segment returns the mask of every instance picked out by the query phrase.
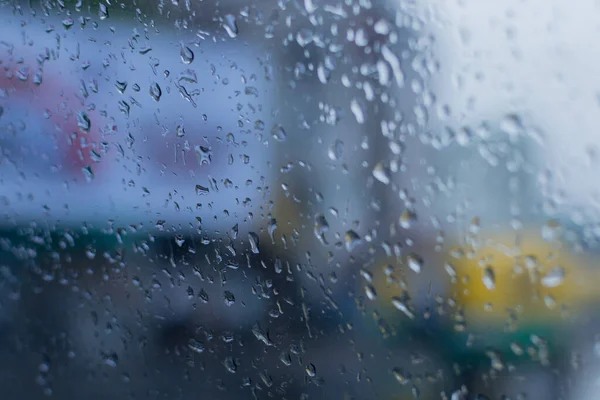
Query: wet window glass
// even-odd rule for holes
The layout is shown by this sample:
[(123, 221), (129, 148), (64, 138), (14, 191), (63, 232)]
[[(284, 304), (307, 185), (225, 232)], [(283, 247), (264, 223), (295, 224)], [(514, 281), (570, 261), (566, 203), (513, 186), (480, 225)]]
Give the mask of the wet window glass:
[(594, 400), (600, 385), (600, 188), (594, 175), (599, 172), (600, 51), (596, 50), (600, 12), (598, 1), (356, 0), (122, 0), (0, 0), (0, 391), (2, 399), (433, 399), (448, 400), (519, 399)]

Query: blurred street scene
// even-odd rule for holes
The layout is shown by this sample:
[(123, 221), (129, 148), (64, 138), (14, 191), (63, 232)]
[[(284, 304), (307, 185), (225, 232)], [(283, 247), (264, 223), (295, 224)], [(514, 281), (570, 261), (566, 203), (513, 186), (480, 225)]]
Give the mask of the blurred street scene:
[(506, 2), (386, 0), (168, 1), (0, 0), (0, 372), (0, 394), (3, 399), (81, 398), (92, 399), (537, 399), (594, 400), (600, 383), (600, 271), (599, 267), (600, 211), (598, 114), (600, 52), (592, 46), (600, 21), (600, 6), (591, 0), (569, 5), (563, 1), (511, 0)]

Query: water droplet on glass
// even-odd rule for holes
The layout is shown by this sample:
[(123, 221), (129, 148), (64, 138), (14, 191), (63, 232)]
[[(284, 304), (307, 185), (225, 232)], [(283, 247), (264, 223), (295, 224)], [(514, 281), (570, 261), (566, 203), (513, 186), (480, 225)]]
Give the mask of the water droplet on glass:
[(160, 99), (162, 94), (162, 91), (158, 83), (152, 83), (150, 86), (150, 91), (149, 89), (150, 95), (157, 103)]
[(277, 140), (279, 141), (283, 141), (287, 138), (287, 134), (282, 126), (278, 124), (275, 124), (271, 130), (272, 137)]
[(185, 136), (185, 129), (183, 125), (177, 125), (176, 128), (176, 136), (180, 138)]
[(259, 254), (259, 239), (257, 234), (253, 232), (249, 232), (248, 237), (248, 238), (251, 248), (252, 253), (257, 254)]
[(91, 122), (89, 118), (85, 112), (81, 111), (77, 113), (77, 124), (80, 129), (86, 132), (90, 130), (91, 126)]
[(326, 245), (327, 243), (325, 236), (329, 229), (329, 225), (328, 222), (323, 214), (315, 214), (314, 231), (315, 235), (323, 245)]
[(109, 366), (112, 367), (117, 367), (118, 363), (118, 358), (117, 354), (113, 353), (114, 354), (108, 354), (104, 356), (104, 363)]
[(331, 160), (336, 161), (341, 159), (343, 155), (343, 147), (344, 143), (341, 140), (337, 139), (331, 145), (328, 150), (328, 155)]
[(209, 192), (209, 188), (197, 184), (195, 187), (195, 191), (197, 195), (207, 195)]
[(311, 363), (306, 366), (306, 372), (309, 377), (315, 377), (316, 375), (316, 367)]
[(194, 54), (192, 50), (188, 47), (182, 44), (181, 45), (180, 54), (182, 63), (187, 65), (188, 64), (192, 63), (194, 59)]
[(348, 252), (351, 252), (355, 248), (361, 243), (361, 239), (359, 235), (356, 232), (352, 230), (348, 230), (345, 234), (345, 245)]
[(363, 124), (365, 122), (365, 118), (364, 111), (362, 106), (356, 99), (352, 99), (350, 106), (352, 112), (356, 119), (356, 120), (359, 124)]
[(235, 38), (238, 34), (238, 29), (237, 22), (235, 16), (231, 14), (228, 14), (223, 17), (223, 26), (230, 38)]
[(117, 80), (115, 84), (116, 87), (118, 91), (122, 94), (124, 93), (128, 85), (126, 81), (119, 81)]
[(266, 345), (269, 346), (273, 346), (273, 343), (269, 338), (266, 332), (265, 332), (260, 328), (258, 324), (255, 324), (252, 329), (252, 331), (255, 337)]
[(311, 14), (315, 12), (316, 11), (318, 7), (314, 4), (313, 0), (304, 0), (304, 7), (307, 13)]
[(25, 66), (23, 66), (16, 71), (16, 75), (19, 80), (23, 81), (27, 81), (29, 77), (29, 67)]
[(231, 373), (236, 373), (237, 369), (237, 365), (233, 357), (229, 356), (225, 358), (224, 363), (223, 363), (227, 371)]
[(225, 305), (230, 306), (232, 306), (234, 303), (235, 305), (235, 297), (233, 293), (229, 291), (224, 291), (223, 296), (223, 298)]
[(404, 229), (408, 229), (415, 223), (417, 218), (415, 213), (411, 211), (407, 210), (405, 210), (401, 215), (399, 219), (399, 225)]
[(484, 269), (483, 276), (483, 283), (488, 290), (494, 290), (495, 288), (495, 274), (493, 270), (490, 266), (489, 266)]
[(43, 81), (43, 74), (42, 70), (38, 70), (34, 75), (33, 80), (34, 84), (39, 85), (41, 85)]
[(565, 276), (565, 271), (561, 266), (556, 266), (551, 268), (541, 280), (541, 284), (545, 287), (551, 288), (556, 287), (562, 284), (564, 280)]
[(373, 176), (380, 182), (386, 185), (390, 183), (390, 179), (389, 172), (388, 168), (382, 163), (384, 162), (381, 162), (377, 163), (372, 172)]
[(376, 300), (377, 296), (377, 295), (376, 291), (374, 287), (370, 285), (366, 285), (365, 287), (365, 291), (366, 295), (369, 300)]
[(361, 269), (360, 272), (361, 276), (369, 283), (372, 283), (373, 281), (373, 275), (371, 272), (364, 269)]
[(414, 253), (412, 253), (407, 256), (407, 264), (411, 270), (418, 274), (422, 271), (423, 262), (422, 258), (418, 255)]
[(94, 178), (94, 174), (92, 168), (89, 166), (87, 166), (81, 169), (85, 177), (87, 182), (91, 182)]
[(393, 368), (392, 373), (394, 377), (401, 385), (405, 385), (409, 383), (411, 381), (410, 380), (402, 370), (398, 368)]
[(74, 20), (72, 18), (68, 17), (62, 21), (63, 26), (67, 29), (68, 29), (74, 25)]
[(393, 306), (397, 309), (404, 313), (409, 319), (414, 319), (415, 317), (414, 313), (413, 312), (407, 304), (401, 298), (397, 297), (393, 297), (391, 301)]
[(268, 228), (268, 232), (270, 237), (272, 241), (272, 243), (275, 243), (274, 234), (274, 233), (278, 226), (277, 227), (277, 223), (276, 219), (272, 219), (269, 221)]
[(195, 339), (190, 339), (188, 342), (188, 348), (193, 351), (200, 354), (204, 352), (204, 346), (202, 343)]
[(105, 4), (100, 3), (99, 6), (99, 16), (100, 20), (104, 20), (108, 18), (109, 16), (108, 10)]

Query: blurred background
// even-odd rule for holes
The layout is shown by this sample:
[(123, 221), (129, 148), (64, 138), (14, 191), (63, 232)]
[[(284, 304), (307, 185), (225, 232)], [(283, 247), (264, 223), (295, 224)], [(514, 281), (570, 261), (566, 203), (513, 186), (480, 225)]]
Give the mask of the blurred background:
[(594, 0), (508, 0), (504, 2), (416, 0), (290, 0), (242, 2), (237, 0), (123, 0), (0, 0), (0, 392), (3, 399), (199, 399), (597, 399), (600, 382), (600, 257), (599, 113), (600, 101), (600, 51), (592, 44), (600, 35), (600, 3)]

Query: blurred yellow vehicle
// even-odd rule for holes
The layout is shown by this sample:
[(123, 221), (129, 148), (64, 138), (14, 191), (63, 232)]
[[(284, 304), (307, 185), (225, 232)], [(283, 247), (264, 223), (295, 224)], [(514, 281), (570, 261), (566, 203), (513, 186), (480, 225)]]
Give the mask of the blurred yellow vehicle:
[(514, 331), (521, 325), (531, 325), (563, 323), (586, 307), (600, 300), (600, 293), (596, 287), (596, 282), (600, 275), (600, 271), (595, 269), (588, 254), (578, 253), (562, 240), (545, 240), (541, 232), (531, 231), (500, 236), (487, 236), (469, 235), (466, 246), (458, 247), (450, 253), (444, 267), (453, 283), (451, 294), (457, 305), (464, 313), (465, 321), (471, 329), (498, 327), (503, 323), (507, 331)]

